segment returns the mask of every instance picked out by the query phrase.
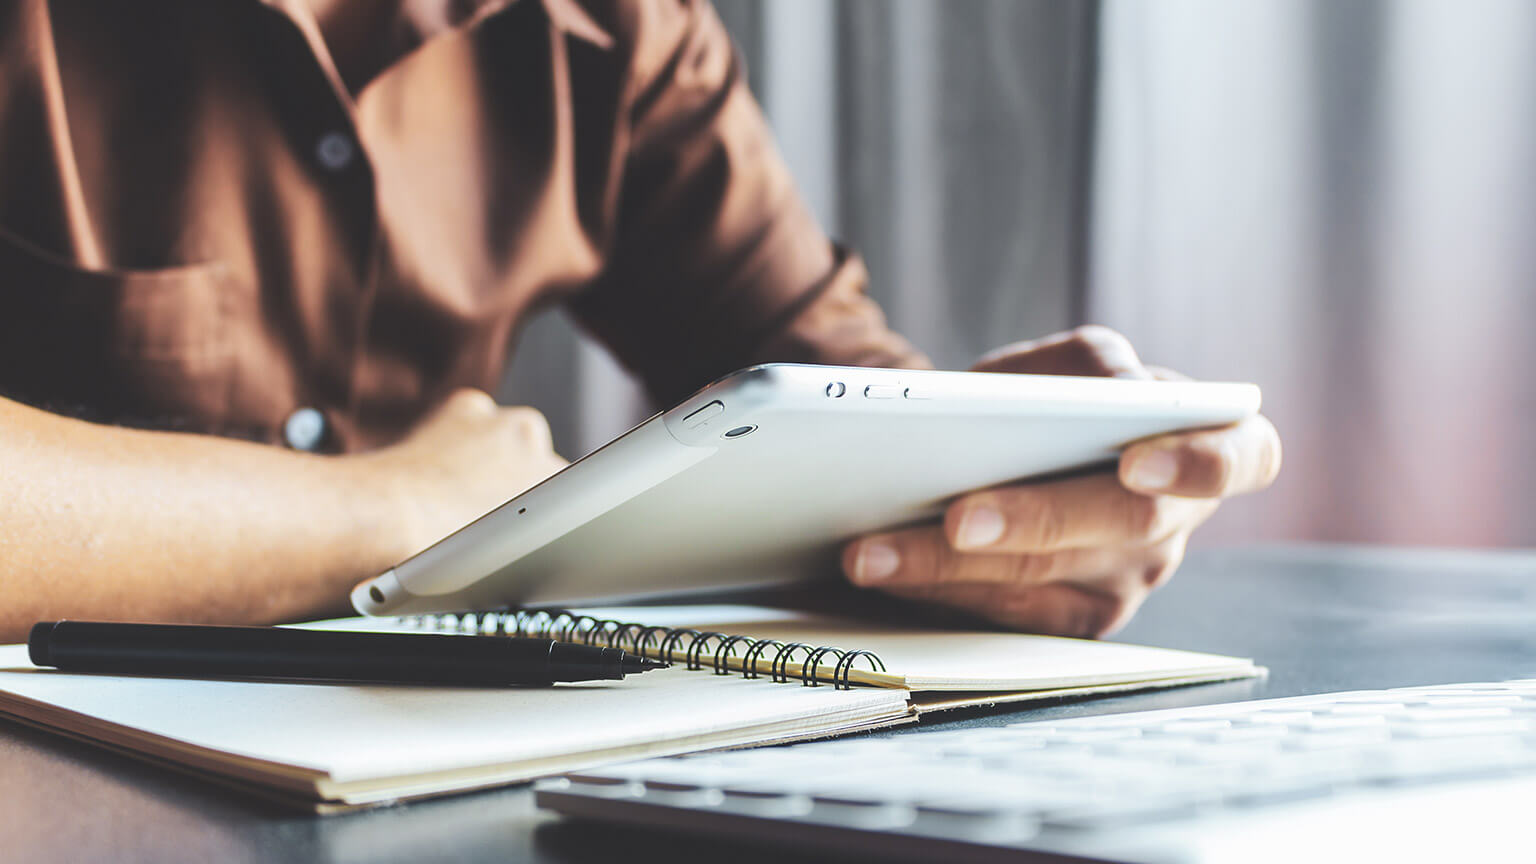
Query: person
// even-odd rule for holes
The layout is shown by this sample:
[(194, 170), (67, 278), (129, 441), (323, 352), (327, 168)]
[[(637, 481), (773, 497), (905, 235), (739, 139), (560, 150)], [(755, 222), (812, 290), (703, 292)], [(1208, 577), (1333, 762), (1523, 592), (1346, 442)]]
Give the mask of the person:
[[(703, 0), (398, 0), (143, 0), (129, 4), (15, 0), (0, 7), (0, 425), (0, 632), (15, 641), (34, 620), (67, 617), (260, 623), (340, 613), (352, 584), (390, 566), (561, 467), (546, 424), (534, 408), (497, 406), (490, 397), (518, 325), (543, 306), (561, 302), (665, 403), (730, 370), (763, 360), (924, 367), (929, 360), (891, 330), (867, 293), (861, 259), (825, 238), (793, 188), (720, 20)], [(942, 523), (862, 538), (848, 545), (842, 564), (853, 584), (966, 610), (1013, 628), (1089, 637), (1113, 631), (1178, 564), (1188, 536), (1224, 497), (1265, 487), (1280, 466), (1279, 439), (1260, 417), (1229, 428), (1160, 437), (1127, 448), (1116, 471), (972, 493), (952, 503)], [(1001, 348), (976, 364), (981, 371), (1142, 377), (1155, 374), (1117, 333), (1093, 327)]]

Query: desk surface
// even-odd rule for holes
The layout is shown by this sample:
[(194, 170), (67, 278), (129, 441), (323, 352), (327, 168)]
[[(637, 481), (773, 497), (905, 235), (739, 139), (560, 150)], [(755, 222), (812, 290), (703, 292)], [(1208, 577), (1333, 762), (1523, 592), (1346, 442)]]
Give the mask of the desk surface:
[[(1271, 668), (1270, 678), (1083, 702), (1027, 711), (992, 711), (923, 725), (949, 728), (1319, 692), (1536, 676), (1536, 553), (1304, 548), (1199, 551), (1118, 638), (1127, 641), (1253, 657)], [(527, 786), (324, 819), (282, 813), (232, 793), (121, 757), (10, 724), (0, 724), (0, 831), (6, 860), (415, 862), (424, 861), (634, 861), (642, 848), (665, 848), (668, 860), (782, 861), (780, 854), (672, 836), (571, 824), (534, 810)]]

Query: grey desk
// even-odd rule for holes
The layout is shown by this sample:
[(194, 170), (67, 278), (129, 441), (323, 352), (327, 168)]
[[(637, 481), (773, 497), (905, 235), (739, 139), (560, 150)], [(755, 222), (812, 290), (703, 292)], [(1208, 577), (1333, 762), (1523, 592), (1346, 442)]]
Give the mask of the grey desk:
[[(1252, 656), (1272, 668), (1269, 679), (1096, 700), (1027, 711), (972, 713), (944, 725), (989, 725), (1038, 718), (1168, 707), (1249, 698), (1471, 680), (1536, 677), (1536, 554), (1309, 548), (1205, 551), (1195, 555), (1120, 638), (1151, 644)], [(727, 860), (732, 864), (786, 860), (773, 852), (641, 831), (625, 831), (568, 823), (535, 811), (526, 786), (326, 819), (288, 815), (226, 791), (121, 757), (9, 724), (0, 724), (0, 858), (9, 861), (322, 861), (326, 862)]]

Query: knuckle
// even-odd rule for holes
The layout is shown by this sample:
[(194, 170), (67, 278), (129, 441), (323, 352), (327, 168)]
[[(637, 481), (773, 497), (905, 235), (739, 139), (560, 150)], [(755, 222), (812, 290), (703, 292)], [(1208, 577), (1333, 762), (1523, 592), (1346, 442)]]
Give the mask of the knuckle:
[(1149, 589), (1159, 588), (1168, 583), (1182, 562), (1185, 549), (1185, 537), (1179, 536), (1172, 540), (1153, 547), (1146, 565), (1142, 573), (1142, 582)]
[(931, 583), (936, 584), (956, 583), (966, 581), (958, 556), (950, 553), (948, 545), (941, 539), (926, 532), (891, 535), (887, 539), (898, 552), (899, 565), (896, 578), (911, 584)]
[(1161, 588), (1170, 581), (1177, 568), (1177, 562), (1171, 562), (1148, 567), (1143, 574), (1143, 584), (1150, 589)]
[(925, 544), (907, 544), (903, 549), (902, 557), (904, 570), (911, 564), (910, 575), (916, 578), (929, 580), (940, 584), (970, 582), (961, 566), (961, 558), (948, 552), (947, 546), (940, 548), (933, 548)]
[(1145, 567), (1142, 572), (1142, 584), (1149, 589), (1158, 589), (1170, 581), (1180, 562), (1177, 558), (1160, 556)]
[(1038, 343), (1034, 341), (1017, 341), (986, 352), (979, 357), (976, 366), (981, 367), (989, 367), (1004, 363), (1015, 355), (1029, 352), (1039, 347)]
[(1025, 585), (1034, 585), (1049, 581), (1056, 575), (1058, 556), (1052, 555), (1026, 555), (1011, 556), (1009, 570), (1010, 582)]
[(1215, 496), (1222, 495), (1232, 488), (1235, 478), (1236, 451), (1229, 434), (1217, 433), (1192, 439), (1185, 451), (1185, 468), (1200, 492)]
[(1086, 356), (1105, 366), (1116, 366), (1122, 358), (1134, 356), (1134, 349), (1129, 339), (1117, 331), (1102, 325), (1090, 324), (1075, 328), (1072, 332), (1072, 340), (1084, 351)]
[(548, 444), (553, 439), (547, 419), (539, 410), (526, 406), (514, 406), (503, 409), (502, 413), (503, 421), (512, 432), (527, 441), (534, 443)]
[(938, 584), (944, 585), (961, 583), (965, 581), (959, 568), (950, 563), (939, 561), (929, 572), (914, 574), (919, 578), (925, 577)]
[(1060, 507), (1046, 494), (1033, 490), (1020, 490), (1006, 505), (1010, 522), (1016, 525), (1022, 540), (1031, 548), (1048, 549), (1058, 548), (1066, 538), (1067, 528), (1064, 515)]
[(1123, 521), (1127, 534), (1134, 538), (1149, 539), (1161, 536), (1169, 517), (1170, 506), (1167, 499), (1162, 496), (1122, 495), (1124, 511)]
[(1088, 628), (1085, 634), (1091, 638), (1103, 638), (1120, 629), (1135, 613), (1145, 596), (1143, 591), (1122, 591), (1111, 593), (1095, 595), (1087, 621)]
[(1072, 623), (1073, 635), (1084, 638), (1099, 638), (1108, 634), (1131, 609), (1130, 601), (1124, 596), (1119, 594), (1086, 594), (1084, 601), (1078, 605)]
[(493, 413), (497, 406), (493, 398), (486, 392), (472, 388), (462, 388), (453, 392), (447, 401), (447, 408), (468, 415), (484, 415)]
[(1072, 338), (1091, 347), (1122, 348), (1130, 348), (1130, 342), (1124, 335), (1109, 327), (1098, 324), (1083, 324), (1071, 330)]

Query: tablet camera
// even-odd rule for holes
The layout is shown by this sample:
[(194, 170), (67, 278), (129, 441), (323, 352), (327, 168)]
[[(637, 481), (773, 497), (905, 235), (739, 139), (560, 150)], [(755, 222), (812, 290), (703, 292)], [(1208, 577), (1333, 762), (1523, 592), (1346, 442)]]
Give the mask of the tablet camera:
[(729, 439), (739, 438), (754, 432), (758, 427), (755, 425), (743, 425), (731, 429), (723, 433), (722, 437)]

